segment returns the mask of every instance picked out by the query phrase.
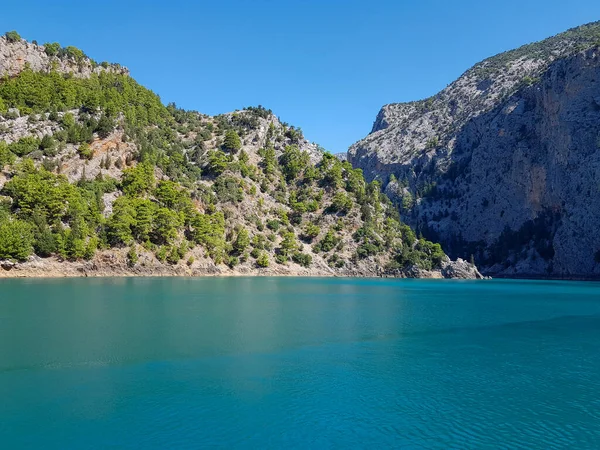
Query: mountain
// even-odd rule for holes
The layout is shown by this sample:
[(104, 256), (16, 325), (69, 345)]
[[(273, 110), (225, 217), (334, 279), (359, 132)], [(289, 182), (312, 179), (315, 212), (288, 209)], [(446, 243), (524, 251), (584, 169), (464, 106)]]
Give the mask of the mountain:
[(348, 159), (354, 167), (363, 169), (367, 181), (378, 180), (400, 211), (402, 219), (428, 238), (440, 243), (451, 257), (473, 258), (483, 272), (495, 276), (574, 277), (595, 278), (600, 276), (600, 204), (597, 200), (600, 192), (600, 21), (572, 29), (551, 38), (492, 57), (476, 65), (437, 95), (422, 101), (384, 106), (377, 116), (371, 134), (349, 148)]
[(451, 262), (438, 245), (416, 237), (411, 229), (400, 222), (397, 213), (377, 183), (365, 183), (362, 172), (305, 139), (301, 130), (279, 120), (271, 111), (259, 106), (213, 117), (162, 104), (158, 96), (136, 83), (122, 65), (95, 62), (77, 48), (25, 42), (15, 31), (0, 37), (0, 264), (0, 276), (273, 274), (308, 275), (449, 277), (470, 278), (480, 276), (475, 267), (464, 261)]

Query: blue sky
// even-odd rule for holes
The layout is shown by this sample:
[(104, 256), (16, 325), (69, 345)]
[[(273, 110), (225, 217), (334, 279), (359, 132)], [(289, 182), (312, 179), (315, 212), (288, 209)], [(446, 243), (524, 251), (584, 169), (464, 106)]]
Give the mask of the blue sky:
[(79, 47), (96, 60), (118, 62), (130, 68), (134, 78), (160, 95), (165, 103), (173, 101), (181, 107), (215, 115), (258, 103), (270, 108), (284, 120), (303, 129), (307, 138), (334, 152), (345, 151), (350, 144), (368, 134), (379, 108), (386, 103), (414, 100), (430, 96), (446, 86), (472, 65), (486, 57), (557, 33), (574, 26), (600, 19), (600, 3), (596, 0), (505, 0), (501, 2), (433, 0), (380, 0), (376, 1), (334, 0), (277, 1), (273, 0), (153, 1), (12, 1), (2, 5), (0, 30), (17, 30), (27, 40), (50, 41)]

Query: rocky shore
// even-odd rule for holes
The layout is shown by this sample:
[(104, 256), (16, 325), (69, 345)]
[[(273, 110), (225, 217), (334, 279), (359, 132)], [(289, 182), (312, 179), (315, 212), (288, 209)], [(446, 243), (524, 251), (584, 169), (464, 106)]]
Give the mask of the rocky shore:
[(440, 269), (428, 271), (413, 267), (404, 271), (390, 271), (380, 267), (367, 266), (341, 270), (323, 266), (305, 267), (292, 263), (264, 268), (259, 268), (248, 263), (231, 268), (223, 264), (217, 265), (208, 258), (203, 258), (191, 263), (168, 264), (159, 262), (149, 254), (142, 254), (135, 265), (128, 264), (125, 252), (111, 250), (100, 252), (90, 261), (64, 261), (55, 257), (45, 258), (34, 256), (25, 262), (0, 261), (0, 278), (61, 278), (84, 277), (165, 277), (169, 276), (184, 277), (227, 276), (292, 276), (315, 277), (362, 277), (456, 279), (484, 279), (475, 266), (461, 259), (455, 261), (445, 260)]

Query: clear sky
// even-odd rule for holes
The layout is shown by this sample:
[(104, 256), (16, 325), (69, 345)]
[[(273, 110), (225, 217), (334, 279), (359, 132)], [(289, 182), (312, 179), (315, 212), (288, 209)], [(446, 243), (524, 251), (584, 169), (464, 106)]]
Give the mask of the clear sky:
[(271, 109), (284, 120), (303, 129), (306, 137), (333, 152), (345, 151), (349, 145), (368, 134), (382, 104), (420, 99), (436, 93), (481, 59), (532, 41), (541, 39), (578, 25), (600, 19), (600, 0), (507, 0), (492, 2), (481, 0), (306, 0), (302, 1), (270, 0), (155, 1), (149, 0), (3, 1), (0, 14), (0, 30), (17, 30), (24, 38), (42, 43), (49, 41), (79, 47), (96, 60), (118, 62), (129, 67), (134, 78), (160, 95), (164, 102), (210, 114), (217, 114), (260, 104)]

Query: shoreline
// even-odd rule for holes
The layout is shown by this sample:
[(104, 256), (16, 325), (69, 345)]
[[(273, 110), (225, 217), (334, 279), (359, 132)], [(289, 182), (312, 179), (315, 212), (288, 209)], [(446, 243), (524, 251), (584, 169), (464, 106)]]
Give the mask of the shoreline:
[(290, 271), (255, 269), (248, 271), (223, 270), (218, 272), (191, 270), (186, 272), (176, 271), (130, 271), (120, 270), (116, 271), (100, 270), (85, 271), (41, 272), (24, 268), (0, 269), (0, 279), (40, 279), (95, 278), (218, 278), (266, 277), (299, 278), (342, 278), (389, 279), (446, 279), (437, 272), (433, 272), (416, 277), (408, 276), (396, 276), (388, 274), (382, 274), (368, 273), (364, 274), (354, 273), (333, 273), (321, 271), (294, 272)]
[(334, 269), (326, 265), (314, 265), (310, 267), (304, 267), (291, 262), (286, 265), (274, 264), (266, 268), (260, 268), (248, 262), (232, 268), (222, 264), (218, 265), (208, 258), (199, 258), (191, 266), (182, 262), (173, 265), (159, 262), (148, 255), (141, 256), (139, 264), (128, 266), (124, 252), (107, 251), (98, 253), (91, 261), (64, 261), (55, 257), (43, 258), (35, 256), (24, 262), (0, 261), (0, 279), (30, 278), (35, 279), (88, 278), (122, 278), (179, 277), (183, 278), (218, 277), (310, 277), (333, 278), (371, 278), (375, 279), (388, 278), (411, 279), (492, 279), (547, 281), (579, 281), (596, 282), (600, 281), (600, 276), (579, 275), (561, 276), (545, 276), (533, 274), (508, 274), (470, 273), (464, 270), (451, 270), (461, 262), (450, 262), (445, 270), (423, 270), (414, 268), (403, 271), (388, 271), (373, 262), (360, 264), (350, 268)]
[(388, 271), (373, 261), (362, 261), (349, 268), (334, 269), (324, 264), (317, 264), (310, 267), (304, 267), (292, 262), (285, 265), (274, 264), (266, 268), (260, 268), (249, 261), (232, 268), (223, 264), (216, 264), (208, 258), (199, 258), (190, 265), (182, 262), (172, 265), (159, 262), (149, 254), (140, 255), (140, 261), (132, 266), (128, 265), (125, 252), (108, 251), (99, 253), (90, 261), (64, 261), (55, 257), (43, 258), (35, 256), (24, 262), (0, 261), (0, 279), (21, 278), (57, 279), (62, 278), (143, 277), (297, 277), (348, 278), (375, 278), (474, 279), (483, 278), (474, 267), (464, 267), (458, 262), (447, 262), (445, 268), (427, 271), (415, 267), (402, 271)]
[(429, 280), (453, 280), (460, 281), (473, 280), (540, 281), (600, 282), (600, 277), (562, 277), (518, 276), (494, 276), (486, 275), (484, 279), (474, 278), (470, 279), (460, 278), (445, 278), (434, 272), (424, 276), (397, 276), (386, 274), (379, 275), (373, 274), (346, 274), (321, 272), (315, 273), (284, 273), (276, 271), (261, 272), (257, 271), (248, 272), (230, 271), (215, 273), (196, 271), (189, 273), (174, 273), (170, 272), (152, 273), (141, 271), (117, 271), (113, 272), (105, 271), (96, 271), (74, 273), (68, 272), (54, 273), (56, 272), (39, 273), (21, 269), (13, 270), (0, 269), (0, 280), (26, 279), (39, 280), (77, 279), (92, 278), (209, 278), (270, 278), (327, 278), (350, 279), (354, 278), (361, 279), (395, 279), (416, 280), (420, 279)]
[[(312, 278), (342, 278), (387, 279), (446, 279), (437, 271), (424, 271), (417, 276), (397, 275), (386, 273), (363, 273), (348, 271), (342, 273), (319, 270), (296, 270), (292, 268), (281, 267), (276, 269), (242, 268), (244, 270), (233, 270), (226, 267), (211, 267), (190, 269), (179, 266), (160, 266), (133, 268), (126, 268), (122, 267), (110, 269), (106, 268), (96, 269), (85, 267), (86, 263), (66, 262), (59, 262), (65, 270), (42, 270), (38, 267), (28, 267), (28, 263), (15, 263), (13, 267), (8, 269), (4, 268), (5, 262), (1, 262), (0, 267), (0, 279), (64, 279), (87, 278), (231, 278), (253, 277)], [(600, 282), (600, 276), (563, 276), (549, 277), (532, 274), (514, 275), (494, 275), (484, 274), (484, 279), (507, 280), (542, 281)], [(453, 278), (459, 280), (465, 278)]]

